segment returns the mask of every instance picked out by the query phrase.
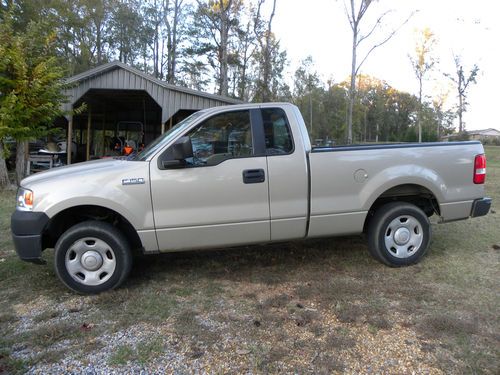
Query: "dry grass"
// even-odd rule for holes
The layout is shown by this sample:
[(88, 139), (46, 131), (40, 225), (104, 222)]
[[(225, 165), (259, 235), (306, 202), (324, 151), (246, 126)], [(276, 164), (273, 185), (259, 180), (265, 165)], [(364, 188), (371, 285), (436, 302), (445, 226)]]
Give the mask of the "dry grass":
[[(394, 345), (408, 345), (407, 352), (417, 354), (404, 360), (416, 372), (434, 371), (496, 374), (500, 366), (499, 276), (500, 216), (500, 147), (487, 149), (488, 165), (487, 193), (494, 198), (493, 213), (483, 218), (433, 226), (434, 235), (430, 251), (419, 265), (393, 270), (369, 258), (363, 237), (351, 237), (257, 246), (226, 250), (152, 256), (137, 259), (131, 277), (121, 289), (97, 296), (83, 297), (67, 292), (57, 280), (52, 269), (52, 249), (44, 253), (48, 266), (37, 266), (19, 261), (14, 254), (9, 232), (9, 220), (14, 201), (12, 192), (0, 192), (0, 368), (0, 372), (21, 372), (36, 362), (36, 356), (30, 359), (16, 354), (19, 346), (40, 354), (39, 360), (49, 363), (60, 361), (61, 356), (76, 353), (83, 362), (86, 355), (105, 349), (108, 344), (99, 340), (102, 335), (130, 329), (138, 324), (150, 325), (164, 340), (137, 341), (137, 345), (124, 344), (114, 349), (107, 362), (113, 367), (129, 363), (147, 364), (161, 359), (166, 347), (183, 355), (188, 366), (191, 362), (230, 366), (231, 372), (367, 372), (369, 364), (374, 372), (404, 372), (401, 361), (387, 368), (388, 358), (379, 364), (374, 358), (386, 358), (383, 350)], [(84, 323), (94, 327), (89, 331), (80, 329)], [(65, 342), (65, 350), (57, 348), (61, 342)], [(42, 356), (40, 346), (48, 350)]]

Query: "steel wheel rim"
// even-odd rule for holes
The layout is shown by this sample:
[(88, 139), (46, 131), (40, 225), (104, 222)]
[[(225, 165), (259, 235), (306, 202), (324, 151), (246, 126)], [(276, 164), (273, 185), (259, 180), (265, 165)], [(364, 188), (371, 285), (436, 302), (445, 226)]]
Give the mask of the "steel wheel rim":
[(65, 267), (71, 278), (81, 284), (91, 286), (97, 286), (103, 284), (111, 278), (116, 268), (116, 257), (112, 248), (103, 240), (93, 237), (85, 237), (76, 241), (71, 245), (66, 253), (65, 260)]
[(384, 232), (384, 240), (386, 248), (393, 257), (400, 258), (407, 258), (412, 256), (418, 252), (423, 242), (423, 228), (420, 222), (414, 217), (410, 215), (401, 215), (391, 221), (387, 226)]

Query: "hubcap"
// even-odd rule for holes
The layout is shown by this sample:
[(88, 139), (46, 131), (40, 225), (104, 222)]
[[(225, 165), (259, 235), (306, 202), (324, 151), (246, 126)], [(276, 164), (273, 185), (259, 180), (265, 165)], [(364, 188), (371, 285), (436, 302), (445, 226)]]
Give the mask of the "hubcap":
[(100, 285), (108, 281), (115, 271), (116, 265), (116, 258), (113, 249), (104, 241), (98, 238), (90, 237), (86, 237), (76, 241), (71, 245), (66, 253), (65, 260), (66, 270), (73, 279), (79, 283), (90, 286), (95, 286)]
[(410, 231), (405, 227), (401, 227), (396, 230), (394, 235), (394, 239), (397, 245), (402, 245), (406, 244), (409, 240), (411, 235), (410, 236)]
[(81, 264), (82, 262), (83, 267), (90, 271), (94, 271), (98, 269), (102, 266), (103, 260), (101, 255), (96, 251), (91, 250), (86, 252), (82, 255)]
[(385, 233), (384, 240), (386, 248), (394, 257), (401, 258), (407, 258), (415, 254), (421, 247), (423, 240), (423, 229), (421, 224), (415, 217), (408, 215), (403, 215), (392, 220), (386, 228)]

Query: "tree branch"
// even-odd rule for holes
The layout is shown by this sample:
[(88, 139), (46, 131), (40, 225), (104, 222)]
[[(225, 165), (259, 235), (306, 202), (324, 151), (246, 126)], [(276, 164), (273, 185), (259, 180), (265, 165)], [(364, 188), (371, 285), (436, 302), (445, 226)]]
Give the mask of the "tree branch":
[(366, 12), (368, 8), (371, 3), (371, 0), (362, 0), (360, 4), (360, 10), (359, 8), (358, 14), (357, 21), (360, 21)]
[(382, 19), (388, 14), (392, 12), (392, 10), (388, 10), (385, 12), (378, 18), (373, 27), (366, 35), (360, 37), (357, 44), (358, 45), (365, 39), (367, 39), (377, 28), (381, 23)]
[[(351, 18), (351, 13), (349, 13), (345, 0), (343, 2), (346, 15), (353, 31), (354, 31), (354, 19), (353, 21), (354, 14), (354, 10), (352, 7), (352, 16)], [(352, 6), (352, 3), (351, 4)]]
[(373, 51), (377, 48), (385, 44), (411, 19), (416, 12), (412, 12), (408, 18), (397, 28), (392, 31), (386, 38), (379, 43), (376, 44), (371, 47), (359, 64), (356, 68), (355, 71), (355, 75), (357, 75), (362, 65)]

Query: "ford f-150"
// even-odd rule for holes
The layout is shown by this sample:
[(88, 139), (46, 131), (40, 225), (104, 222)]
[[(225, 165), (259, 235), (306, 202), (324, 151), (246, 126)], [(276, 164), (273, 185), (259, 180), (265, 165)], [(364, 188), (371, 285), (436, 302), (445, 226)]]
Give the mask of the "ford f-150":
[(427, 252), (431, 237), (430, 215), (436, 214), (440, 223), (486, 215), (492, 200), (485, 197), (486, 160), (481, 142), (462, 142), (356, 145), (327, 148), (312, 148), (303, 119), (297, 107), (286, 103), (268, 103), (225, 106), (198, 111), (158, 138), (141, 152), (131, 157), (99, 160), (59, 168), (29, 176), (23, 180), (18, 191), (16, 210), (11, 217), (11, 229), (16, 250), (21, 259), (43, 264), (42, 249), (54, 247), (55, 272), (66, 286), (80, 293), (96, 293), (116, 287), (125, 280), (131, 268), (133, 251), (152, 253), (222, 247), (331, 236), (366, 233), (369, 251), (374, 258), (390, 266), (402, 266), (415, 263)]

